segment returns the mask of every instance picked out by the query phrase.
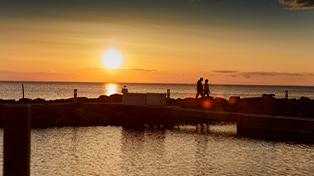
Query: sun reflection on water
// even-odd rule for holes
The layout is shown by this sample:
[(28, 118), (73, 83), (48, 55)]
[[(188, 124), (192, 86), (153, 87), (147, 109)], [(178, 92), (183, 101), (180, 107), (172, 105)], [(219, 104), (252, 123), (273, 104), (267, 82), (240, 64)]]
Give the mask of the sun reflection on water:
[(109, 83), (104, 87), (106, 87), (105, 90), (105, 95), (109, 96), (114, 94), (118, 93), (118, 89), (117, 91), (118, 85), (114, 83)]

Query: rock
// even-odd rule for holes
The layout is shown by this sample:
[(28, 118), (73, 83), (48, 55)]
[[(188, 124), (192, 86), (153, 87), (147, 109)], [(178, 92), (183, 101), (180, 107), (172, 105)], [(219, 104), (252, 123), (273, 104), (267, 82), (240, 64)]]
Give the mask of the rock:
[(0, 103), (11, 103), (9, 104), (14, 103), (15, 103), (17, 102), (13, 99), (8, 99), (10, 100), (4, 100)]
[[(77, 102), (80, 103), (88, 102), (88, 98), (86, 97), (77, 97)], [(74, 102), (74, 99), (73, 100)]]
[(32, 116), (45, 115), (49, 115), (54, 113), (52, 112), (54, 112), (52, 107), (48, 105), (40, 105), (38, 106), (32, 106), (31, 111)]
[(36, 103), (46, 103), (45, 99), (38, 98), (36, 99), (35, 99), (31, 102)]
[(265, 99), (273, 99), (275, 95), (276, 94), (262, 94), (262, 98)]
[(42, 128), (47, 126), (47, 119), (45, 115), (43, 114), (39, 114), (41, 115), (32, 116), (31, 122), (31, 126), (37, 128), (43, 127)]
[(57, 99), (55, 100), (51, 100), (51, 102), (56, 103), (66, 103), (68, 101), (64, 99)]
[(270, 104), (266, 104), (261, 111), (261, 114), (269, 115), (273, 115), (273, 106)]
[(240, 109), (245, 109), (250, 108), (250, 106), (254, 103), (255, 99), (251, 98), (243, 98), (245, 99), (241, 99), (237, 101)]
[(109, 124), (109, 119), (107, 117), (100, 113), (93, 111), (92, 111), (88, 113), (88, 118), (90, 118), (96, 123), (93, 125), (102, 125), (104, 126)]
[(216, 97), (215, 100), (220, 101), (227, 101), (227, 100), (221, 97)]
[(108, 98), (108, 101), (111, 102), (121, 102), (122, 100), (122, 95), (118, 94), (112, 94), (114, 95), (110, 95)]
[(288, 108), (284, 110), (283, 116), (285, 116), (288, 117), (286, 116), (291, 117), (296, 116), (296, 115), (292, 109)]
[(68, 123), (66, 123), (67, 118), (66, 120), (66, 114), (67, 114), (65, 110), (62, 106), (58, 105), (57, 104), (54, 108), (54, 117), (53, 115), (54, 119), (53, 120), (56, 125), (59, 126), (64, 126)]
[(231, 105), (230, 101), (226, 104), (225, 109), (225, 111), (232, 112), (238, 112), (239, 106), (237, 102), (236, 103), (232, 103)]
[(27, 98), (21, 98), (21, 100), (20, 98), (18, 102), (21, 103), (32, 103), (32, 100)]
[(216, 97), (214, 103), (213, 101), (214, 106), (215, 107), (213, 107), (215, 111), (223, 111), (225, 110), (225, 106), (226, 106), (228, 102), (227, 100), (220, 97)]
[(135, 122), (134, 118), (128, 115), (123, 112), (118, 112), (115, 116), (116, 120), (117, 118), (117, 123), (120, 125), (127, 127), (136, 125)]
[(233, 104), (237, 103), (240, 99), (240, 97), (238, 96), (230, 96), (229, 99), (229, 104)]
[[(108, 101), (109, 97), (106, 95), (102, 95), (98, 97), (97, 101), (104, 102)], [(121, 99), (121, 101), (122, 101), (122, 100)]]
[(182, 100), (180, 99), (181, 100), (170, 99), (172, 98), (167, 98), (166, 101), (166, 105), (171, 106), (176, 106), (177, 105), (178, 107), (178, 101)]
[(184, 101), (183, 102), (180, 106), (184, 108), (192, 108), (197, 109), (201, 107), (202, 101), (201, 99), (187, 98), (182, 100)]

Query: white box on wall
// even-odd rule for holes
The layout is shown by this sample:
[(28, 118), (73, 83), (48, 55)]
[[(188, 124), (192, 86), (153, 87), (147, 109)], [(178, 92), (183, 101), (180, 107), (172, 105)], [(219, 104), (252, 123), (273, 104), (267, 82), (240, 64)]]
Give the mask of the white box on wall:
[(146, 103), (146, 94), (132, 93), (128, 93), (123, 95), (124, 96), (123, 101), (124, 99), (124, 104), (127, 105), (131, 105), (144, 106)]
[(147, 93), (146, 96), (146, 105), (166, 105), (166, 94), (160, 93)]

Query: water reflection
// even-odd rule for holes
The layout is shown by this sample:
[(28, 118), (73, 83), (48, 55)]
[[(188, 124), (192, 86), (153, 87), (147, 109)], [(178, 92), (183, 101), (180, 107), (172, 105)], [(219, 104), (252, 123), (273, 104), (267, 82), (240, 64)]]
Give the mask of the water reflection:
[(297, 143), (314, 144), (314, 136), (311, 134), (301, 134), (293, 133), (277, 132), (273, 132), (254, 130), (243, 130), (241, 133), (241, 137), (245, 137), (255, 139), (261, 140), (276, 141), (291, 143)]
[(164, 171), (162, 168), (164, 168), (164, 164), (166, 163), (165, 158), (165, 131), (161, 130), (147, 129), (137, 130), (124, 128), (122, 132), (121, 143), (121, 157), (122, 161), (121, 166), (121, 171), (120, 175), (133, 175), (163, 175)]
[(104, 94), (108, 96), (118, 93), (120, 93), (118, 89), (118, 85), (115, 83), (107, 83), (105, 86), (105, 93)]
[(210, 158), (206, 155), (208, 147), (207, 144), (208, 144), (208, 140), (206, 135), (203, 135), (195, 137), (196, 149), (195, 156), (199, 156), (197, 157), (196, 158), (196, 165), (195, 163), (196, 168), (194, 176), (195, 175), (206, 175), (211, 168), (210, 168), (211, 166), (207, 164), (209, 162)]
[[(314, 145), (267, 141), (250, 139), (233, 135), (236, 130), (235, 125), (227, 125), (210, 126), (209, 129), (202, 130), (200, 127), (186, 126), (181, 126), (177, 129), (158, 130), (154, 129), (130, 129), (119, 127), (74, 127), (39, 129), (32, 129), (31, 134), (31, 175), (313, 175), (314, 161)], [(0, 138), (3, 139), (3, 130), (0, 128)], [(0, 168), (2, 167), (3, 162), (0, 156)], [(3, 171), (0, 169), (0, 176)]]

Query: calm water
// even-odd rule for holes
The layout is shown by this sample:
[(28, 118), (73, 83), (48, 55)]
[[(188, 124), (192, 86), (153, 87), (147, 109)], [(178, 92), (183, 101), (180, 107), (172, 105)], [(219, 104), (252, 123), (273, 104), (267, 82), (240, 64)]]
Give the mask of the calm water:
[[(236, 135), (236, 128), (233, 124), (222, 126), (210, 126), (209, 130), (206, 130), (202, 132), (191, 126), (184, 126), (179, 129), (165, 130), (165, 131), (149, 129), (142, 130), (142, 131), (109, 126), (105, 127), (101, 126), (97, 127), (75, 127), (40, 129), (33, 129), (31, 132), (31, 175), (159, 175), (242, 175), (313, 175), (314, 167), (314, 145), (264, 141), (238, 137)], [(0, 131), (0, 138), (4, 137), (2, 128)], [(2, 174), (2, 168), (0, 168), (0, 174)], [(2, 149), (2, 139), (0, 147)], [(2, 155), (0, 158), (2, 164)]]
[[(171, 98), (187, 98), (191, 97), (194, 98), (196, 93), (196, 85), (192, 84), (151, 84), (129, 83), (77, 83), (31, 82), (0, 82), (0, 99), (13, 99), (17, 100), (22, 98), (22, 84), (24, 84), (25, 98), (32, 98), (30, 99), (42, 98), (47, 100), (64, 99), (73, 97), (73, 90), (78, 89), (78, 97), (98, 98), (101, 95), (109, 95), (117, 93), (121, 94), (121, 88), (126, 85), (130, 93), (166, 93), (170, 88)], [(227, 99), (231, 96), (240, 96), (241, 98), (250, 97), (261, 97), (262, 94), (275, 94), (277, 98), (284, 98), (286, 89), (289, 91), (289, 98), (296, 98), (298, 99), (303, 96), (314, 99), (314, 87), (298, 86), (263, 86), (241, 85), (210, 85), (211, 96), (216, 97), (222, 97)]]

